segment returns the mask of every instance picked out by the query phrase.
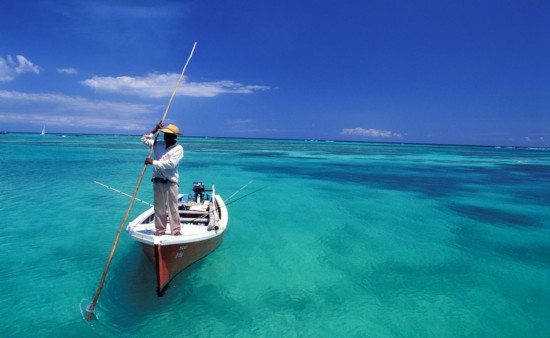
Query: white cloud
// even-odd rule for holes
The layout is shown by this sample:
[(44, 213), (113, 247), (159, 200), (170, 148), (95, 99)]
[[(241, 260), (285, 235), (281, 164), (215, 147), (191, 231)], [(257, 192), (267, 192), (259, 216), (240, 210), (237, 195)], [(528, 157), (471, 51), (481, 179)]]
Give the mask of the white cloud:
[[(152, 98), (169, 97), (172, 93), (180, 75), (175, 73), (159, 74), (153, 73), (143, 77), (132, 77), (128, 76), (112, 77), (93, 77), (82, 82), (82, 84), (99, 91), (110, 92), (127, 95), (136, 95), (141, 97)], [(225, 93), (249, 94), (259, 91), (269, 90), (271, 87), (256, 85), (245, 85), (229, 80), (210, 82), (187, 82), (184, 76), (178, 90), (178, 95), (192, 96), (197, 97), (213, 97)]]
[(83, 128), (105, 128), (119, 130), (142, 130), (151, 123), (152, 115), (157, 110), (149, 105), (124, 102), (112, 102), (100, 100), (92, 100), (85, 98), (46, 93), (26, 93), (0, 90), (0, 123), (35, 123), (59, 126), (73, 126)]
[(403, 134), (390, 131), (374, 129), (352, 128), (348, 128), (350, 129), (343, 129), (340, 134), (347, 135), (355, 135), (367, 137), (393, 138), (401, 138)]
[(40, 67), (38, 67), (21, 55), (16, 55), (15, 61), (10, 54), (6, 59), (0, 57), (0, 82), (5, 82), (12, 81), (16, 77), (21, 74), (26, 73), (31, 73), (40, 74)]
[(57, 71), (58, 73), (70, 75), (75, 75), (79, 72), (74, 68), (58, 68)]

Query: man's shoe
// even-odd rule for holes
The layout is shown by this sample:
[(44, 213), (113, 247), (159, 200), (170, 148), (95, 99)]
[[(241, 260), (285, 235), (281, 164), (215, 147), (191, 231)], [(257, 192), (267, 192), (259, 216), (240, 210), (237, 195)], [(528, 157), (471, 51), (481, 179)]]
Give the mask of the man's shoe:
[(171, 235), (176, 236), (181, 236), (182, 235), (180, 231), (176, 231), (178, 232), (175, 232)]
[(163, 236), (164, 234), (164, 233), (157, 231), (155, 232), (155, 236)]

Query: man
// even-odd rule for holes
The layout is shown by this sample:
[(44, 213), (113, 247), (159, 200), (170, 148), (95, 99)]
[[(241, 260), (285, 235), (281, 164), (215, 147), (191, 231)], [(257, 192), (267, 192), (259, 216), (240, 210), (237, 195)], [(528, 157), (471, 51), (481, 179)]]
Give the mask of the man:
[[(146, 157), (145, 164), (149, 165), (153, 165), (154, 204), (156, 236), (161, 236), (165, 234), (167, 226), (168, 214), (170, 217), (171, 234), (175, 236), (180, 235), (180, 225), (177, 200), (178, 192), (178, 164), (183, 157), (184, 151), (182, 146), (177, 143), (177, 137), (179, 135), (179, 129), (176, 125), (172, 124), (163, 129), (163, 122), (161, 121), (152, 131), (142, 136), (141, 141), (146, 145), (153, 148), (154, 160)], [(163, 141), (155, 141), (154, 136), (158, 131), (164, 132)]]

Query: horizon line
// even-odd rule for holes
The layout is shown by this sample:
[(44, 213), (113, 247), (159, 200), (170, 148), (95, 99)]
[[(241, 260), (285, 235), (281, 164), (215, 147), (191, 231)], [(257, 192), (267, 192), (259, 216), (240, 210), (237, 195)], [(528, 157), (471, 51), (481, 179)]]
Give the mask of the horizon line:
[[(542, 146), (526, 146), (504, 145), (493, 145), (471, 144), (449, 143), (435, 143), (413, 142), (372, 141), (350, 140), (328, 139), (295, 138), (283, 138), (261, 137), (253, 137), (239, 136), (241, 137), (225, 136), (187, 135), (182, 137), (195, 138), (231, 139), (265, 140), (282, 141), (318, 142), (331, 143), (331, 142), (348, 143), (365, 143), (380, 144), (403, 145), (422, 145), (439, 146), (462, 147), (477, 147), (500, 148), (531, 149), (550, 150), (550, 147)], [(0, 131), (0, 135), (13, 134), (25, 134), (41, 136), (48, 136), (55, 135), (62, 136), (66, 135), (81, 136), (115, 136), (136, 137), (144, 135), (142, 134), (129, 134), (107, 133), (71, 133), (51, 132), (44, 135), (35, 132), (13, 131)]]

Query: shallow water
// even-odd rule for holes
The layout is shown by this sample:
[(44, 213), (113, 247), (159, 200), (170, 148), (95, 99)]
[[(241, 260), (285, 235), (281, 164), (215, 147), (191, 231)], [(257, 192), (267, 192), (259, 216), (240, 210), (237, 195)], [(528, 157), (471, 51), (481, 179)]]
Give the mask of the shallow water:
[[(164, 298), (156, 298), (153, 267), (131, 239), (123, 232), (95, 312), (99, 320), (85, 322), (80, 310), (91, 302), (117, 231), (130, 199), (93, 183), (94, 179), (131, 194), (136, 184), (147, 152), (136, 136), (100, 136), (5, 134), (0, 136), (3, 164), (0, 168), (0, 196), (2, 200), (0, 280), (0, 332), (9, 336), (241, 336), (300, 336), (537, 337), (548, 335), (550, 328), (550, 150), (534, 149), (235, 139), (182, 138), (186, 154), (180, 168), (180, 192), (191, 188), (194, 180), (212, 184), (225, 199), (252, 180), (251, 184), (230, 200), (228, 232), (222, 245), (213, 253), (176, 277)], [(149, 168), (137, 197), (146, 201), (153, 200)], [(136, 201), (130, 219), (147, 208)]]

